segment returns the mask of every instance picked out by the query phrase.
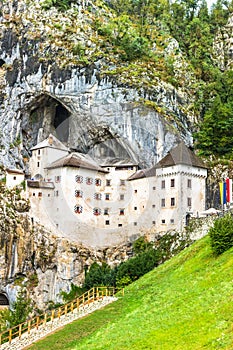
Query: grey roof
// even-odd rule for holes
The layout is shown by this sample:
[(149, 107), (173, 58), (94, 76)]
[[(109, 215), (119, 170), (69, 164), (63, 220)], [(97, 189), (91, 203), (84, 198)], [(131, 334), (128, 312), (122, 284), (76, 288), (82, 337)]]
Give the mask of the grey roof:
[(55, 161), (46, 167), (46, 169), (51, 169), (63, 167), (68, 167), (83, 168), (101, 172), (105, 173), (109, 172), (105, 170), (100, 167), (92, 158), (85, 154), (75, 152), (70, 154)]
[(60, 141), (54, 136), (51, 133), (48, 138), (31, 148), (31, 151), (48, 147), (51, 148), (67, 151), (68, 153), (68, 148)]
[(54, 189), (55, 187), (53, 182), (39, 181), (31, 180), (27, 180), (27, 183), (28, 187), (33, 188), (41, 188), (50, 189)]
[(155, 166), (147, 169), (143, 169), (139, 170), (133, 174), (128, 178), (129, 181), (143, 178), (147, 177), (151, 177), (156, 176), (156, 168)]
[(156, 169), (161, 168), (182, 164), (193, 166), (193, 167), (206, 168), (206, 167), (202, 161), (183, 143), (185, 142), (180, 142), (177, 146), (170, 151), (165, 157), (154, 166), (150, 168), (146, 169), (139, 170), (129, 177), (128, 180), (133, 180), (147, 177), (151, 177), (156, 176)]
[(111, 158), (108, 158), (103, 161), (102, 159), (101, 166), (104, 167), (108, 166), (111, 167), (115, 166), (113, 167), (120, 166), (118, 167), (133, 166), (137, 166), (138, 164), (138, 162), (133, 161), (130, 159)]
[(6, 171), (7, 173), (12, 174), (18, 174), (23, 175), (24, 173), (25, 172), (19, 169), (11, 169), (7, 168)]
[(185, 142), (180, 142), (177, 146), (170, 151), (165, 157), (156, 164), (156, 168), (162, 168), (176, 165), (180, 164), (189, 165), (195, 167), (203, 168), (207, 168), (201, 160), (195, 155), (193, 151), (188, 148), (184, 143)]

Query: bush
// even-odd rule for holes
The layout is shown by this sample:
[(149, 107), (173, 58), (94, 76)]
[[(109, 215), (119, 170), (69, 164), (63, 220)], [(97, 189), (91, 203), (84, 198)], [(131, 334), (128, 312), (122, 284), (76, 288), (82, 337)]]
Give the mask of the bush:
[(17, 298), (10, 311), (6, 318), (9, 325), (9, 327), (13, 327), (21, 323), (25, 322), (29, 315), (32, 310), (31, 301), (27, 296), (26, 294), (27, 294), (25, 289), (21, 289), (18, 294)]
[(211, 246), (213, 251), (216, 255), (219, 255), (233, 246), (233, 218), (231, 214), (227, 214), (223, 217), (218, 219), (214, 222), (214, 225), (209, 231), (210, 238), (211, 242)]

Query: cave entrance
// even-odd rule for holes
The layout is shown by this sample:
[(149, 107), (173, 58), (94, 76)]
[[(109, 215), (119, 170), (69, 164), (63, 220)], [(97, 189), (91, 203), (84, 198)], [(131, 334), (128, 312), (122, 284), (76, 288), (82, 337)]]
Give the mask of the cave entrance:
[(9, 301), (6, 295), (2, 293), (0, 293), (0, 309), (9, 308)]
[(23, 126), (22, 131), (24, 139), (28, 139), (31, 147), (42, 141), (48, 137), (50, 133), (57, 137), (62, 143), (67, 143), (69, 138), (69, 122), (70, 112), (61, 102), (54, 98), (50, 96), (45, 94), (37, 97), (28, 107), (28, 113), (23, 116)]
[(2, 59), (0, 59), (0, 67), (2, 67), (5, 63), (6, 62)]

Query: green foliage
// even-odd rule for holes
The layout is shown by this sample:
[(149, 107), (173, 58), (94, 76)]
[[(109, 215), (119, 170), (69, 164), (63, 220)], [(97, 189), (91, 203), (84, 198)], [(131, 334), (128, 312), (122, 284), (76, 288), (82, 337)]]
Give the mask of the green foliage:
[(42, 7), (46, 10), (50, 9), (51, 7), (55, 7), (62, 11), (64, 11), (68, 9), (70, 7), (71, 3), (76, 2), (73, 0), (44, 0), (43, 4), (42, 2)]
[(91, 266), (89, 270), (86, 274), (84, 283), (83, 287), (87, 290), (95, 286), (114, 286), (115, 284), (115, 269), (111, 269), (104, 261), (102, 264), (97, 264), (96, 262), (91, 265)]
[(218, 255), (224, 252), (229, 249), (233, 246), (233, 218), (231, 214), (227, 214), (223, 217), (218, 219), (214, 222), (214, 226), (209, 230), (209, 233), (211, 241), (211, 246), (214, 253)]
[(7, 319), (9, 318), (10, 310), (7, 308), (3, 309), (1, 309), (0, 312), (0, 332), (2, 332), (7, 329)]
[(25, 322), (29, 315), (32, 310), (31, 301), (27, 296), (26, 290), (25, 289), (21, 289), (18, 293), (17, 298), (10, 311), (8, 315), (7, 316), (7, 322), (9, 326), (9, 328), (17, 325), (21, 323)]
[(136, 240), (133, 242), (133, 250), (134, 254), (139, 254), (148, 250), (152, 248), (153, 246), (152, 242), (148, 242), (144, 236), (143, 236), (141, 237), (140, 237)]
[(64, 302), (66, 303), (72, 301), (76, 298), (84, 293), (84, 289), (78, 286), (71, 283), (71, 288), (69, 292), (62, 291), (60, 294), (62, 297)]

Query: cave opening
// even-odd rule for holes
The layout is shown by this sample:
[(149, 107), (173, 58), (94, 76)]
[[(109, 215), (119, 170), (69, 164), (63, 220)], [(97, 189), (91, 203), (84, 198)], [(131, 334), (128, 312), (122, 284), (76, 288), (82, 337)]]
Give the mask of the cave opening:
[(7, 307), (9, 307), (9, 301), (6, 295), (2, 293), (0, 293), (0, 308)]
[(69, 119), (70, 113), (62, 104), (58, 102), (58, 103), (56, 106), (54, 118), (53, 125), (56, 131), (56, 133), (60, 141), (65, 142), (69, 141), (68, 140), (69, 134)]
[(6, 62), (2, 59), (0, 59), (0, 67), (2, 67), (5, 63)]

